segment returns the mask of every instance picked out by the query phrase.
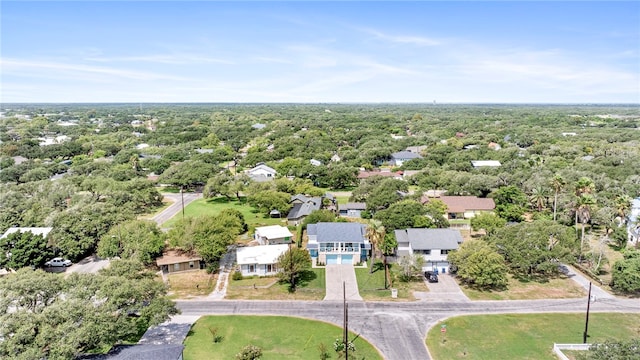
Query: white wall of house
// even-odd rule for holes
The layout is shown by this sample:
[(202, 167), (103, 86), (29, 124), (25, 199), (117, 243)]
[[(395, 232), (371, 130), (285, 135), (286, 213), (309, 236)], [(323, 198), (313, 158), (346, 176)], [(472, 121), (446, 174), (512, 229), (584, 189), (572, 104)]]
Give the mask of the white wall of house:
[(268, 276), (277, 274), (278, 270), (277, 268), (277, 264), (244, 264), (240, 266), (242, 275), (245, 276)]

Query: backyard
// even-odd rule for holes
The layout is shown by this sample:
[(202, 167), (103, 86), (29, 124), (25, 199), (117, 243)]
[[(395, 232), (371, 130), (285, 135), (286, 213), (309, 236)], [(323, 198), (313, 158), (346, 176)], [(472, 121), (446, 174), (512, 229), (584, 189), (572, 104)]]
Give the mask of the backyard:
[[(518, 314), (461, 316), (448, 319), (437, 324), (428, 332), (426, 342), (433, 359), (453, 359), (457, 358), (480, 359), (544, 359), (555, 360), (552, 349), (554, 343), (582, 343), (585, 320), (585, 314), (569, 314), (550, 313), (546, 314)], [(640, 314), (606, 313), (591, 313), (589, 324), (589, 342), (602, 342), (606, 340), (618, 340), (629, 339), (640, 336)], [(446, 332), (440, 331), (445, 324)]]
[[(261, 360), (278, 359), (299, 359), (303, 360), (320, 358), (319, 344), (324, 344), (327, 353), (334, 359), (338, 358), (333, 346), (334, 341), (342, 336), (342, 329), (337, 326), (323, 322), (290, 317), (272, 316), (207, 316), (201, 318), (194, 324), (185, 341), (184, 360), (226, 359), (234, 359), (236, 354), (246, 345), (251, 344), (262, 349), (263, 355)], [(349, 353), (359, 359), (364, 358), (368, 360), (383, 359), (374, 347), (362, 338), (358, 336), (354, 341), (356, 351)], [(214, 342), (214, 333), (218, 338), (219, 342)], [(351, 333), (350, 339), (355, 338), (355, 334)]]

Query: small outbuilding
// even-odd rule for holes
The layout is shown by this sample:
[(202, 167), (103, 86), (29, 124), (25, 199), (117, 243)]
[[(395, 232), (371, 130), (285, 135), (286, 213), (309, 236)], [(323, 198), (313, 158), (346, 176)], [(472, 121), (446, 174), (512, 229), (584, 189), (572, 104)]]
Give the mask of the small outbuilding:
[(203, 269), (205, 265), (201, 257), (194, 254), (182, 252), (174, 250), (165, 251), (162, 256), (156, 259), (156, 263), (163, 273), (172, 273), (181, 271), (196, 270)]

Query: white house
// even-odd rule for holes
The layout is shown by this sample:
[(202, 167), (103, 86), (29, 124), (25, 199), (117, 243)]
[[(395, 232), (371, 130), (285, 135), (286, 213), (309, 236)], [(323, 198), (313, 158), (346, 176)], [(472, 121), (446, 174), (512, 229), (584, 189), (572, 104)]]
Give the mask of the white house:
[(366, 225), (359, 223), (326, 223), (308, 224), (307, 229), (308, 240), (307, 248), (312, 258), (316, 258), (318, 263), (331, 264), (356, 264), (365, 261), (369, 256), (371, 246), (366, 236)]
[(278, 272), (277, 264), (279, 256), (286, 252), (289, 246), (286, 244), (281, 244), (277, 245), (266, 245), (246, 247), (241, 247), (236, 250), (236, 257), (237, 263), (243, 276), (264, 276), (273, 275)]
[(501, 165), (500, 161), (494, 160), (474, 160), (470, 162), (472, 162), (472, 166), (475, 168), (484, 167), (500, 167)]
[(272, 226), (257, 227), (255, 230), (254, 239), (262, 245), (287, 244), (292, 242), (292, 233), (285, 227), (278, 225), (270, 225)]
[(322, 162), (318, 160), (315, 159), (311, 159), (310, 162), (310, 164), (314, 166), (318, 166), (322, 165)]
[(395, 234), (398, 245), (397, 252), (398, 256), (421, 254), (425, 260), (425, 264), (423, 271), (431, 270), (443, 273), (449, 272), (449, 263), (447, 257), (448, 253), (452, 250), (458, 249), (463, 240), (459, 231), (451, 229), (430, 229), (424, 228), (416, 229), (413, 228), (409, 229), (395, 230)]
[(35, 235), (42, 235), (43, 238), (46, 238), (48, 234), (52, 231), (53, 227), (12, 227), (6, 230), (6, 231), (0, 238), (4, 238), (14, 233), (19, 232), (21, 233), (30, 232)]
[(418, 153), (407, 151), (401, 151), (391, 154), (391, 156), (390, 165), (395, 166), (402, 166), (404, 162), (414, 159), (422, 158), (422, 156)]
[(276, 170), (268, 166), (263, 163), (260, 163), (255, 167), (246, 171), (247, 175), (252, 179), (259, 182), (265, 181), (269, 181), (274, 179), (277, 173)]

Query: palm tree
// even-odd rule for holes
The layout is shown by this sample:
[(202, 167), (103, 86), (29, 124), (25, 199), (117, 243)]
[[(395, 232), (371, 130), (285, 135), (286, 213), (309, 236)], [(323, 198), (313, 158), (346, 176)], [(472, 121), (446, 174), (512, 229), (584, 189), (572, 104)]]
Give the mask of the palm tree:
[(631, 203), (632, 199), (629, 196), (625, 195), (616, 196), (615, 203), (617, 215), (621, 218), (621, 224), (626, 223), (626, 218), (631, 208)]
[(554, 190), (553, 214), (553, 220), (556, 221), (557, 217), (557, 205), (558, 195), (559, 193), (566, 184), (565, 180), (559, 175), (557, 173), (552, 180), (551, 184)]
[[(579, 206), (578, 204), (580, 197), (584, 194), (591, 194), (595, 187), (593, 180), (587, 177), (582, 177), (575, 183), (575, 194), (578, 199), (576, 203), (576, 210)], [(578, 211), (576, 211), (575, 216), (575, 220), (576, 226), (578, 222)], [(577, 226), (575, 230), (577, 231)]]
[[(582, 252), (584, 245), (584, 240), (585, 224), (590, 221), (591, 217), (592, 206), (596, 204), (595, 198), (589, 194), (583, 194), (577, 199), (576, 206), (576, 219), (579, 218), (582, 224), (581, 233), (581, 243), (579, 257), (579, 263), (582, 259)], [(576, 222), (576, 228), (577, 226), (577, 220)]]
[(530, 197), (530, 200), (535, 207), (537, 208), (538, 212), (541, 212), (545, 206), (547, 202), (548, 194), (547, 189), (541, 186), (537, 186), (539, 187), (534, 188)]
[(367, 228), (366, 232), (366, 236), (369, 240), (371, 244), (372, 248), (372, 255), (371, 260), (370, 273), (373, 273), (373, 266), (381, 245), (384, 240), (386, 233), (386, 229), (379, 220), (371, 220)]

